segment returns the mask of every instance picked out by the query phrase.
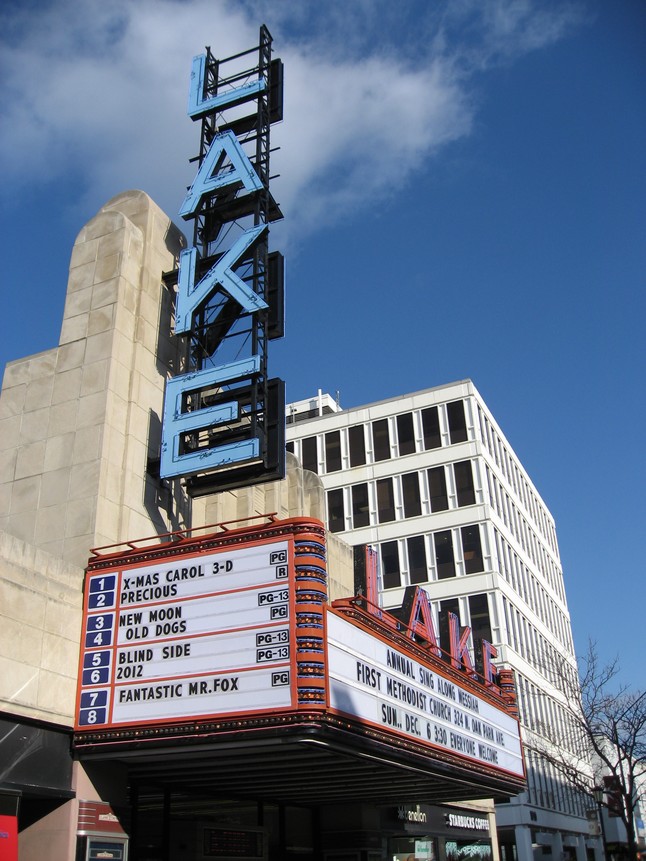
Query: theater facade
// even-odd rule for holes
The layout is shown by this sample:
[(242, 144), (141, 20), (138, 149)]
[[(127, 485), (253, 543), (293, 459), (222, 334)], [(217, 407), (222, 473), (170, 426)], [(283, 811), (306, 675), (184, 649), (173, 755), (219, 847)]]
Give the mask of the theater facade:
[[(402, 607), (386, 612), (379, 605), (373, 556), (353, 550), (325, 529), (325, 498), (321, 481), (284, 451), (283, 384), (268, 374), (268, 342), (282, 335), (282, 258), (268, 251), (268, 225), (282, 215), (268, 189), (269, 126), (281, 116), (282, 67), (271, 56), (271, 38), (264, 27), (250, 63), (241, 54), (227, 77), (209, 52), (193, 63), (188, 114), (201, 124), (199, 170), (180, 214), (195, 224), (188, 241), (145, 193), (131, 190), (111, 199), (79, 233), (72, 254), (59, 346), (7, 364), (0, 399), (0, 763), (0, 856), (8, 861), (119, 859), (126, 861), (421, 859), (497, 858), (492, 800), (516, 794), (525, 784), (513, 681), (485, 642), (475, 672), (468, 631), (451, 622), (451, 649), (441, 652), (423, 590), (408, 592)], [(251, 349), (239, 359), (240, 339)]]
[[(369, 564), (362, 564), (363, 594), (329, 602), (326, 535), (322, 522), (309, 518), (277, 519), (271, 516), (239, 528), (218, 527), (207, 535), (176, 534), (156, 544), (133, 542), (96, 551), (87, 570), (74, 751), (83, 766), (119, 765), (128, 776), (129, 810), (121, 839), (134, 858), (416, 858), (450, 858), (472, 853), (491, 858), (490, 818), (460, 803), (517, 793), (525, 783), (512, 679), (490, 667), (488, 680), (466, 671), (458, 653), (442, 657), (426, 625), (423, 599), (411, 602), (409, 617), (386, 613), (368, 599), (375, 586)], [(119, 845), (118, 835), (110, 839), (85, 834), (87, 849)]]

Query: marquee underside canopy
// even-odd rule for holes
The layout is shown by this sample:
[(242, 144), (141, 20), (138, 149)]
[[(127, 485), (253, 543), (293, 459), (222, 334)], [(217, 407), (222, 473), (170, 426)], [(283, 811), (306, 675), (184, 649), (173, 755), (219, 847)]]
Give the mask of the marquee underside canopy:
[(500, 800), (524, 790), (524, 781), (486, 767), (438, 752), (436, 756), (413, 745), (395, 746), (377, 735), (368, 738), (348, 728), (310, 723), (272, 729), (242, 729), (213, 737), (174, 739), (152, 745), (146, 742), (135, 748), (130, 740), (127, 749), (120, 750), (118, 744), (98, 745), (76, 753), (86, 762), (99, 759), (119, 760), (128, 767), (130, 783), (144, 790), (168, 788), (177, 793), (188, 792), (251, 799), (266, 799), (287, 804), (320, 805), (359, 801), (381, 805), (415, 802), (435, 803), (493, 797)]

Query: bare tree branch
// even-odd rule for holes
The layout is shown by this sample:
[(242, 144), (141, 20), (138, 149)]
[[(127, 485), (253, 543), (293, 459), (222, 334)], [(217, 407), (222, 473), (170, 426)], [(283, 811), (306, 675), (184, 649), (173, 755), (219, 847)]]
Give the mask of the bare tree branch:
[(525, 741), (525, 747), (547, 761), (575, 788), (590, 795), (595, 786), (605, 786), (607, 790), (604, 803), (615, 815), (619, 815), (626, 829), (630, 858), (636, 861), (638, 854), (635, 826), (638, 781), (646, 769), (646, 691), (633, 691), (625, 684), (615, 685), (619, 671), (617, 659), (602, 666), (594, 643), (590, 642), (585, 656), (580, 662), (579, 678), (573, 673), (571, 664), (565, 659), (549, 669), (554, 686), (554, 698), (566, 727), (543, 722)]

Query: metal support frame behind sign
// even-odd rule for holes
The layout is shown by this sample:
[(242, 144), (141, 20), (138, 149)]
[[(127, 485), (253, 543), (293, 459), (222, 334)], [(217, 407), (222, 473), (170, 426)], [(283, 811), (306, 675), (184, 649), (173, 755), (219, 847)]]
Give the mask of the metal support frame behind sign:
[(270, 191), (270, 126), (282, 117), (282, 63), (271, 58), (272, 38), (263, 24), (258, 47), (223, 60), (216, 60), (209, 49), (193, 61), (188, 109), (189, 117), (202, 123), (196, 177), (179, 212), (185, 220), (193, 220), (193, 245), (180, 256), (177, 286), (175, 333), (185, 340), (184, 372), (167, 382), (163, 420), (160, 476), (164, 478), (185, 477), (189, 494), (195, 496), (285, 477), (284, 383), (268, 376), (268, 342), (284, 332), (282, 255), (268, 251), (268, 225), (283, 216)]

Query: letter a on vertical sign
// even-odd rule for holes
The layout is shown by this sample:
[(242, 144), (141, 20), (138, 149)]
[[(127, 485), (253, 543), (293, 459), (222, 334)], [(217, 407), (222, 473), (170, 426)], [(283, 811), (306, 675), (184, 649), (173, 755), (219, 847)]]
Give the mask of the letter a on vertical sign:
[(429, 644), (429, 651), (436, 656), (440, 656), (440, 650), (434, 626), (430, 603), (427, 592), (418, 586), (408, 586), (405, 592), (402, 608), (410, 637), (417, 636)]
[[(231, 131), (227, 131), (215, 136), (180, 209), (180, 214), (185, 220), (193, 217), (205, 196), (234, 185), (241, 185), (250, 193), (261, 190), (263, 186), (261, 181), (238, 140)], [(230, 164), (226, 167), (225, 163), (227, 156)]]

